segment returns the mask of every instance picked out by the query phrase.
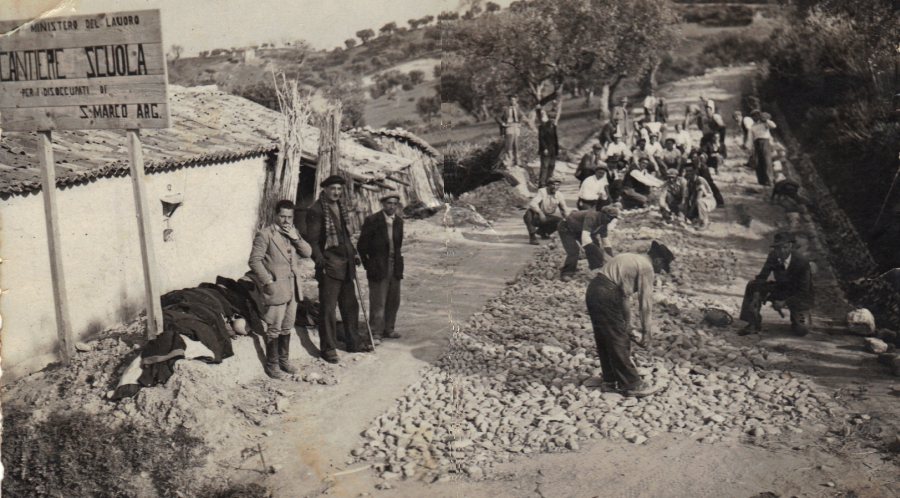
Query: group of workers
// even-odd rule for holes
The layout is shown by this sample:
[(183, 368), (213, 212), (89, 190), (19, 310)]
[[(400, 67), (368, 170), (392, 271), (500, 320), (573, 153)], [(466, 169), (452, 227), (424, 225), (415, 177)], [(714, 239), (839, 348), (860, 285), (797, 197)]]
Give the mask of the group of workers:
[[(249, 275), (260, 290), (266, 309), (263, 319), (266, 329), (266, 354), (265, 371), (270, 377), (281, 378), (281, 372), (296, 373), (296, 369), (289, 363), (289, 347), (294, 328), (298, 304), (302, 299), (300, 259), (311, 257), (315, 263), (315, 275), (318, 285), (319, 313), (318, 327), (321, 358), (330, 363), (338, 363), (338, 341), (337, 310), (341, 312), (343, 341), (348, 353), (372, 352), (377, 340), (401, 337), (394, 328), (400, 303), (404, 263), (402, 254), (403, 220), (398, 213), (399, 195), (390, 193), (381, 198), (382, 209), (364, 219), (356, 246), (352, 241), (348, 209), (343, 199), (346, 180), (338, 175), (332, 175), (321, 183), (321, 197), (306, 211), (305, 232), (302, 236), (294, 222), (295, 206), (290, 200), (280, 201), (275, 207), (275, 222), (257, 232), (249, 260)], [(369, 292), (369, 325), (372, 336), (360, 334), (358, 324), (360, 290), (356, 270), (360, 264), (365, 267)]]
[[(560, 271), (561, 281), (573, 280), (582, 252), (590, 269), (598, 271), (587, 286), (585, 298), (603, 374), (595, 384), (637, 398), (657, 393), (658, 387), (642, 379), (631, 357), (631, 343), (648, 348), (652, 337), (652, 297), (655, 273), (669, 272), (676, 256), (664, 245), (654, 240), (646, 253), (614, 253), (607, 237), (624, 209), (649, 207), (652, 189), (659, 188), (657, 207), (666, 221), (682, 216), (704, 229), (709, 223), (709, 212), (725, 203), (710, 174), (725, 162), (724, 126), (712, 100), (704, 99), (704, 109), (690, 105), (684, 123), (678, 123), (660, 145), (659, 137), (669, 116), (665, 101), (651, 95), (644, 102), (644, 117), (626, 134), (627, 102), (613, 110), (612, 119), (602, 128), (598, 144), (581, 161), (574, 175), (581, 181), (576, 209), (570, 210), (558, 189), (562, 181), (552, 173), (559, 148), (555, 120), (539, 111), (540, 185), (523, 218), (533, 245), (557, 232), (567, 257)], [(314, 260), (320, 307), (319, 338), (323, 360), (338, 363), (337, 310), (341, 310), (343, 339), (347, 352), (371, 352), (379, 338), (399, 338), (395, 328), (403, 271), (403, 220), (398, 214), (399, 195), (389, 194), (381, 198), (382, 210), (365, 218), (356, 246), (352, 240), (347, 207), (342, 200), (346, 182), (336, 174), (321, 182), (322, 194), (306, 213), (304, 235), (294, 224), (295, 205), (282, 200), (275, 208), (275, 222), (256, 233), (249, 261), (249, 274), (261, 291), (266, 307), (266, 373), (278, 379), (282, 372), (296, 373), (289, 361), (289, 346), (301, 293), (299, 259), (309, 256)], [(807, 334), (813, 293), (810, 264), (789, 232), (778, 232), (761, 272), (746, 286), (739, 319), (748, 322), (739, 335), (758, 333), (762, 328), (761, 307), (768, 301), (779, 314), (787, 306), (792, 329), (798, 336)], [(767, 184), (771, 158), (771, 118), (760, 112), (748, 119), (736, 115), (744, 132), (744, 147), (752, 142), (759, 183)], [(359, 285), (355, 267), (364, 265), (368, 282), (370, 338), (362, 336), (358, 331)], [(518, 144), (508, 137), (517, 135), (520, 114), (513, 98), (504, 116), (509, 156), (518, 161)], [(632, 331), (630, 296), (638, 300), (640, 327), (639, 339)], [(695, 147), (686, 128), (695, 123), (704, 136)]]
[[(613, 110), (611, 118), (602, 128), (597, 143), (580, 161), (574, 175), (580, 182), (576, 209), (570, 210), (559, 191), (561, 180), (553, 176), (543, 179), (523, 218), (532, 244), (538, 245), (538, 236), (547, 239), (556, 230), (567, 257), (559, 273), (562, 281), (573, 280), (582, 253), (591, 270), (599, 270), (588, 285), (585, 298), (604, 375), (595, 384), (634, 397), (649, 396), (659, 389), (642, 380), (631, 358), (631, 342), (644, 347), (650, 344), (652, 327), (652, 291), (655, 272), (668, 271), (675, 256), (668, 248), (654, 240), (647, 254), (622, 253), (616, 256), (608, 240), (609, 231), (615, 226), (622, 210), (649, 207), (654, 194), (663, 220), (684, 219), (702, 230), (709, 226), (709, 213), (725, 202), (712, 177), (722, 166), (727, 153), (725, 146), (725, 124), (713, 100), (701, 98), (702, 106), (689, 104), (684, 121), (676, 124), (660, 144), (660, 134), (667, 128), (668, 110), (664, 100), (651, 95), (644, 102), (644, 115), (629, 128), (627, 100)], [(746, 287), (739, 318), (747, 323), (738, 335), (758, 333), (762, 328), (761, 308), (768, 301), (779, 314), (788, 307), (792, 332), (807, 335), (813, 294), (810, 265), (790, 232), (778, 232), (761, 272)], [(769, 115), (755, 110), (748, 118), (735, 114), (744, 134), (741, 147), (753, 148), (751, 163), (755, 168), (760, 185), (767, 185), (772, 166), (770, 129), (776, 128)], [(631, 334), (629, 296), (636, 295), (640, 313), (640, 340)], [(696, 145), (687, 130), (695, 124), (703, 136)]]

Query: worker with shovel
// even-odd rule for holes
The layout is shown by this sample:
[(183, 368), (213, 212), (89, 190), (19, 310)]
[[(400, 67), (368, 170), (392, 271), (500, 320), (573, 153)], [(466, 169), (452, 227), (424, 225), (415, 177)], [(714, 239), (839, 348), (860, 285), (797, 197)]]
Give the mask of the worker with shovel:
[[(631, 341), (645, 348), (650, 345), (652, 325), (652, 298), (655, 273), (668, 272), (675, 255), (664, 245), (653, 241), (647, 254), (623, 253), (611, 258), (588, 286), (586, 293), (586, 305), (592, 324), (603, 375), (601, 386), (608, 390), (621, 390), (625, 396), (642, 397), (657, 393), (659, 388), (645, 383), (641, 378), (631, 358)], [(641, 341), (631, 338), (631, 318), (629, 297), (636, 294), (639, 304), (641, 331)]]

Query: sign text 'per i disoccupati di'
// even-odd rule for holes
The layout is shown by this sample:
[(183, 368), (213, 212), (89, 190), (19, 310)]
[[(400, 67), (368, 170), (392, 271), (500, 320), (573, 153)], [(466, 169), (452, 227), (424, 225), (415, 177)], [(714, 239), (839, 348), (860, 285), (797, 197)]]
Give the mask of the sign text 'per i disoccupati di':
[(140, 11), (39, 19), (32, 21), (0, 21), (0, 55), (0, 128), (8, 131), (166, 128), (169, 122), (166, 92), (166, 64), (162, 42), (159, 10)]

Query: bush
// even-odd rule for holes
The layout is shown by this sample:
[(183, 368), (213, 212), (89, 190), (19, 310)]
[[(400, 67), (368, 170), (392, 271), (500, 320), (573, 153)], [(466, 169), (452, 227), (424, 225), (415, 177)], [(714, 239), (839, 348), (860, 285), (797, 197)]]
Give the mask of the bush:
[(683, 21), (693, 23), (698, 23), (702, 25), (723, 27), (728, 26), (745, 26), (753, 23), (754, 12), (753, 8), (743, 5), (680, 5), (678, 10), (682, 17)]
[(707, 67), (720, 66), (739, 63), (758, 62), (765, 61), (771, 48), (769, 40), (761, 40), (742, 34), (729, 34), (705, 46), (702, 52)]
[(183, 427), (167, 432), (139, 427), (127, 422), (116, 428), (92, 414), (80, 411), (70, 411), (51, 414), (45, 421), (33, 425), (26, 413), (16, 411), (5, 413), (3, 424), (2, 459), (6, 472), (3, 484), (4, 492), (11, 496), (137, 496), (141, 472), (147, 473), (159, 496), (193, 495), (192, 486), (197, 485), (190, 472), (203, 465), (203, 458), (209, 451), (201, 439), (191, 436)]

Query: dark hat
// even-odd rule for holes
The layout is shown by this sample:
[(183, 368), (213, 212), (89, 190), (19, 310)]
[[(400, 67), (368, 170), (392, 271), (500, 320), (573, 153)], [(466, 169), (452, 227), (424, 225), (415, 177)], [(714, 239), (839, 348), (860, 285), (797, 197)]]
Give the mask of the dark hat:
[(324, 180), (320, 183), (320, 187), (325, 188), (331, 185), (337, 184), (344, 185), (346, 184), (346, 180), (342, 177), (338, 175), (331, 175)]
[(770, 247), (777, 247), (786, 244), (790, 243), (792, 244), (796, 242), (796, 240), (793, 234), (789, 232), (779, 232), (775, 234), (773, 243)]
[(662, 268), (668, 273), (670, 269), (670, 264), (675, 258), (674, 254), (664, 245), (654, 240), (651, 244), (648, 254), (651, 258), (658, 258), (663, 261)]
[(676, 142), (675, 138), (671, 137), (666, 137), (665, 141), (666, 143), (671, 142), (675, 143)]
[(601, 150), (603, 149), (603, 145), (599, 143), (595, 143), (592, 148), (595, 150)]
[(380, 198), (380, 202), (384, 202), (390, 199), (395, 199), (399, 202), (400, 198), (399, 194), (395, 193), (388, 193)]

